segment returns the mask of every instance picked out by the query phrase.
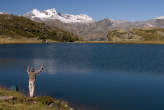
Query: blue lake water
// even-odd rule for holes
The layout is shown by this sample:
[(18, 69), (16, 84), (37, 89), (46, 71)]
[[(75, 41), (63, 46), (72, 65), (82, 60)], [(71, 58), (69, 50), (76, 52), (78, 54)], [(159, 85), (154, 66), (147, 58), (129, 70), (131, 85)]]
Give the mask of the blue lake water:
[(87, 108), (90, 110), (164, 110), (164, 45), (135, 45), (103, 44), (92, 44), (61, 43), (53, 44), (44, 45), (40, 44), (26, 45), (0, 45), (0, 85), (9, 86), (13, 85), (13, 84), (26, 91), (28, 90), (28, 77), (26, 71), (27, 64), (31, 64), (38, 69), (41, 64), (44, 64), (45, 69), (42, 73), (38, 75), (36, 85), (36, 94), (47, 95), (53, 96), (53, 97), (66, 100), (70, 102), (75, 108), (82, 107), (86, 110)]

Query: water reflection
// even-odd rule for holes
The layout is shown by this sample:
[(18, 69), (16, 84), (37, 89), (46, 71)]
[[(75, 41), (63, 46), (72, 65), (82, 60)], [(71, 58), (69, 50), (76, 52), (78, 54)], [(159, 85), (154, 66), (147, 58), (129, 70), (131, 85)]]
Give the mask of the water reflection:
[(57, 72), (56, 64), (55, 60), (51, 59), (33, 59), (31, 63), (32, 65), (33, 66), (37, 69), (39, 69), (42, 64), (44, 65), (44, 69), (43, 72), (45, 73), (52, 74), (56, 74)]
[(42, 71), (46, 74), (63, 74), (61, 73), (67, 74), (65, 73), (77, 74), (77, 70), (78, 72), (78, 74), (83, 74), (88, 73), (90, 72), (90, 68), (87, 68), (81, 65), (75, 64), (70, 64), (72, 65), (65, 63), (63, 65), (63, 61), (61, 61), (57, 59), (53, 58), (55, 59), (32, 59), (31, 66), (33, 66), (37, 69), (39, 69), (41, 64), (45, 65), (44, 66), (44, 71)]

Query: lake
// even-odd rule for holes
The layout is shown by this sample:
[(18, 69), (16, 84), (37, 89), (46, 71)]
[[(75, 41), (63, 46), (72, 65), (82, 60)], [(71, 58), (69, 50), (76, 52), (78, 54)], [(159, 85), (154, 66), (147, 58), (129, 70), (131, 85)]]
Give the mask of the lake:
[(0, 85), (9, 86), (13, 85), (13, 84), (26, 91), (28, 90), (28, 76), (26, 70), (27, 65), (29, 64), (33, 65), (37, 70), (41, 64), (44, 64), (45, 69), (42, 73), (38, 75), (36, 85), (36, 95), (48, 95), (52, 96), (56, 98), (63, 99), (69, 102), (77, 109), (83, 107), (81, 108), (92, 110), (164, 110), (164, 45), (149, 45), (107, 44), (91, 44), (69, 43), (58, 43), (54, 44), (30, 44), (4, 45), (0, 45)]

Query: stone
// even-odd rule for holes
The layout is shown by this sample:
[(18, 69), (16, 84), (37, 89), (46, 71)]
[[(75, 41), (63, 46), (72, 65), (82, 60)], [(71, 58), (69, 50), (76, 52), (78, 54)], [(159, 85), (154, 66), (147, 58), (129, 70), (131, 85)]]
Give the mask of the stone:
[(0, 100), (7, 100), (15, 98), (12, 96), (0, 96)]
[(57, 104), (53, 103), (49, 104), (49, 107), (57, 108), (58, 109), (59, 108)]

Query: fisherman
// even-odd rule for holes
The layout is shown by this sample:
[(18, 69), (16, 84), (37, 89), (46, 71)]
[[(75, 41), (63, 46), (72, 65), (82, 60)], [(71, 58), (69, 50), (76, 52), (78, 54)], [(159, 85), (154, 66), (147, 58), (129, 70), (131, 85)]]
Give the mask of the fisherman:
[(38, 75), (43, 69), (43, 64), (38, 71), (35, 71), (34, 67), (29, 68), (31, 67), (28, 65), (27, 67), (27, 71), (29, 78), (29, 91), (30, 97), (34, 97), (34, 93), (35, 85), (36, 75)]

